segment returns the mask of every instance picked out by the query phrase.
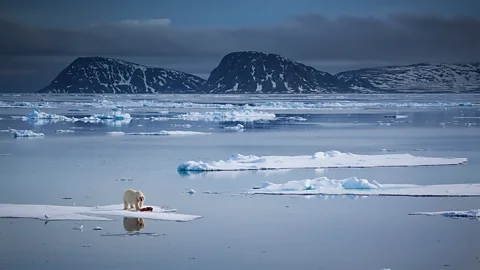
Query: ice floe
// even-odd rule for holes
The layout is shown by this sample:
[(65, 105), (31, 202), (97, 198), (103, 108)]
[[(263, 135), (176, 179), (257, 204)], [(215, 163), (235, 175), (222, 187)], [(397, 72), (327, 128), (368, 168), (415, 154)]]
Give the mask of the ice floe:
[(55, 130), (56, 133), (73, 133), (76, 131), (72, 130), (64, 130), (60, 129), (62, 130)]
[(108, 135), (113, 136), (122, 136), (126, 134), (125, 132), (117, 131), (113, 131), (111, 132), (107, 132)]
[(118, 121), (132, 119), (132, 118), (130, 114), (119, 111), (114, 111), (113, 113), (103, 114), (96, 114), (91, 117), (96, 118), (103, 120), (113, 120)]
[(36, 133), (31, 130), (14, 130), (10, 131), (12, 132), (15, 138), (39, 138), (44, 137), (44, 133)]
[(269, 182), (265, 182), (260, 186), (247, 191), (247, 193), (252, 194), (279, 195), (346, 195), (369, 196), (404, 196), (427, 197), (457, 197), (480, 196), (480, 184), (453, 184), (431, 185), (397, 184), (380, 184), (375, 181), (371, 181), (354, 177), (338, 180), (330, 179), (326, 177), (318, 177), (320, 178), (289, 181), (283, 184), (277, 184)]
[(276, 118), (276, 114), (251, 110), (229, 110), (227, 111), (202, 112), (192, 112), (175, 116), (175, 117), (183, 120), (194, 121), (210, 121), (215, 122), (228, 121), (251, 122), (259, 120), (272, 120)]
[(242, 131), (244, 130), (244, 125), (240, 124), (235, 125), (237, 126), (224, 126), (224, 129), (227, 130)]
[(113, 220), (108, 216), (118, 216), (148, 219), (185, 222), (201, 218), (201, 216), (195, 215), (177, 214), (175, 209), (169, 210), (157, 206), (153, 206), (153, 212), (140, 212), (127, 210), (123, 210), (123, 204), (109, 205), (96, 207), (74, 206), (39, 205), (24, 204), (0, 204), (0, 218), (24, 218), (37, 219), (45, 221), (78, 220), (87, 220), (102, 221)]
[(355, 168), (378, 167), (420, 166), (451, 165), (463, 164), (467, 162), (467, 158), (453, 158), (425, 157), (413, 156), (409, 154), (394, 154), (366, 155), (346, 153), (333, 150), (326, 152), (317, 152), (312, 155), (290, 156), (260, 156), (250, 155), (246, 156), (238, 153), (234, 154), (231, 158), (225, 161), (223, 160), (209, 162), (197, 161), (189, 161), (181, 163), (176, 170), (183, 171), (218, 171), (241, 170), (289, 169), (302, 168)]
[(52, 114), (50, 114), (36, 109), (21, 118), (24, 121), (31, 121), (35, 124), (38, 125), (42, 125), (46, 124), (59, 122), (63, 121), (68, 122), (74, 122), (75, 120), (74, 118), (70, 118), (62, 115)]
[(163, 131), (153, 132), (137, 132), (127, 133), (127, 135), (131, 135), (148, 136), (156, 136), (175, 135), (203, 135), (212, 134), (210, 133), (201, 132), (189, 131), (171, 131), (161, 130)]
[(476, 219), (480, 219), (480, 209), (470, 209), (472, 210), (462, 211), (449, 211), (429, 212), (417, 212), (409, 213), (409, 215), (416, 215), (435, 216), (441, 216), (453, 218), (459, 218)]

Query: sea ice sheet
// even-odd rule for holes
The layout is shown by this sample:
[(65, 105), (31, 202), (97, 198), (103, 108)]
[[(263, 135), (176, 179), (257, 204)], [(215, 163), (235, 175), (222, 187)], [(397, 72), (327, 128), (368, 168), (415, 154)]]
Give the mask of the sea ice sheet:
[(409, 154), (393, 154), (371, 155), (364, 155), (348, 153), (344, 153), (334, 150), (326, 152), (317, 152), (312, 155), (290, 156), (261, 156), (249, 155), (247, 156), (236, 153), (229, 159), (210, 162), (196, 161), (189, 161), (181, 163), (176, 170), (181, 171), (217, 171), (250, 170), (283, 169), (306, 168), (355, 168), (378, 167), (418, 166), (451, 165), (463, 164), (467, 162), (467, 158), (451, 158), (425, 157), (413, 156)]
[(469, 197), (480, 196), (480, 184), (453, 184), (431, 185), (397, 184), (380, 184), (375, 181), (353, 177), (339, 180), (329, 179), (325, 176), (320, 178), (289, 181), (283, 184), (276, 184), (269, 182), (265, 182), (260, 186), (247, 191), (247, 193), (252, 194), (279, 195), (346, 195), (369, 196), (403, 196), (426, 197)]
[(37, 205), (23, 204), (0, 204), (0, 218), (24, 218), (37, 219), (46, 221), (75, 220), (89, 220), (102, 221), (113, 220), (107, 216), (118, 216), (139, 218), (159, 220), (185, 222), (201, 218), (201, 216), (193, 215), (189, 215), (174, 213), (175, 210), (167, 210), (157, 206), (152, 206), (154, 210), (153, 212), (140, 212), (125, 210), (123, 210), (123, 204), (109, 205), (96, 207), (74, 206)]

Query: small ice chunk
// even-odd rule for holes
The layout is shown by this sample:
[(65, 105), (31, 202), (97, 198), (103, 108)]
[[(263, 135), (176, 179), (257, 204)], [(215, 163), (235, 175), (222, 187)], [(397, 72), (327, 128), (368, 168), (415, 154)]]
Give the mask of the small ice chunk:
[(82, 247), (91, 247), (93, 245), (89, 244), (84, 244), (86, 245), (82, 245)]
[(73, 133), (76, 131), (72, 130), (65, 130), (59, 129), (61, 130), (55, 130), (56, 133)]
[(244, 129), (244, 125), (240, 124), (235, 125), (237, 126), (224, 126), (224, 129), (229, 130), (239, 131), (243, 131)]
[(103, 228), (99, 226), (95, 226), (97, 227), (93, 228), (93, 230), (103, 230)]
[(195, 194), (196, 192), (196, 191), (192, 189), (188, 189), (190, 190), (187, 190), (187, 193), (191, 195)]
[(108, 135), (113, 136), (122, 136), (126, 134), (125, 132), (117, 131), (113, 131), (111, 132), (107, 132)]
[(83, 231), (83, 225), (81, 225), (73, 227), (74, 231), (75, 230)]
[(30, 130), (17, 130), (13, 131), (14, 138), (21, 137), (26, 137), (31, 138), (44, 137), (44, 134), (42, 133), (36, 133)]

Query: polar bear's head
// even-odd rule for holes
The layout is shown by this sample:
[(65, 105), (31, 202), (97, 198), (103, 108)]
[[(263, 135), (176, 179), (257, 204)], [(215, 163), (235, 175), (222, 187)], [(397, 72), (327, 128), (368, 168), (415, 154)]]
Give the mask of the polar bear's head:
[(136, 198), (138, 202), (143, 202), (145, 201), (145, 197), (143, 193), (141, 191), (137, 191), (136, 194)]

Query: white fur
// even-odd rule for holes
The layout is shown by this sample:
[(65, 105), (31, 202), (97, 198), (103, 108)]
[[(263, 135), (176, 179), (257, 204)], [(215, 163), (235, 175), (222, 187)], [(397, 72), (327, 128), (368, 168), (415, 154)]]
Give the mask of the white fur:
[(137, 190), (130, 189), (126, 191), (125, 192), (123, 197), (124, 209), (125, 210), (127, 210), (129, 205), (131, 210), (132, 208), (133, 210), (134, 206), (137, 211), (143, 207), (143, 204), (145, 200), (145, 196), (144, 195), (141, 191)]

